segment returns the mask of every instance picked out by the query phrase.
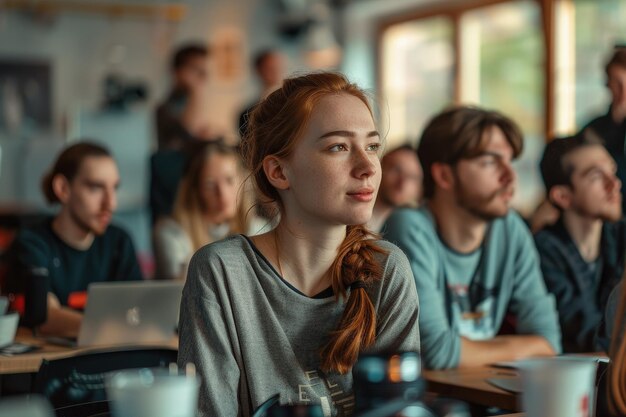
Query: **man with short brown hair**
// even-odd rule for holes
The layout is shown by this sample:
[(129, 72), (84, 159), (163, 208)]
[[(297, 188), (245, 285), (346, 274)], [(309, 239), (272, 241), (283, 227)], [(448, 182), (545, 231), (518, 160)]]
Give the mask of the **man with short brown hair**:
[(174, 54), (171, 62), (172, 80), (173, 84), (170, 92), (165, 101), (158, 106), (155, 115), (158, 149), (181, 150), (195, 140), (210, 140), (214, 134), (211, 130), (206, 118), (207, 114), (207, 104), (206, 91), (209, 79), (209, 50), (204, 44), (188, 44), (179, 48)]
[(31, 227), (21, 229), (7, 256), (11, 268), (8, 285), (3, 291), (21, 293), (25, 296), (25, 310), (22, 319), (23, 325), (38, 326), (42, 334), (66, 337), (76, 337), (80, 328), (86, 289), (91, 282), (141, 280), (142, 276), (132, 241), (127, 232), (111, 223), (112, 217), (117, 207), (117, 190), (120, 180), (117, 165), (108, 150), (98, 144), (79, 141), (63, 150), (42, 182), (42, 191), (50, 204), (59, 204), (59, 209), (55, 215)]
[[(424, 130), (418, 148), (418, 156), (423, 166), (425, 203), (420, 209), (404, 209), (395, 211), (387, 221), (385, 237), (403, 250), (410, 260), (420, 299), (420, 320), (421, 352), (426, 367), (436, 369), (475, 366), (539, 355), (552, 355), (560, 351), (560, 335), (553, 297), (547, 293), (539, 268), (538, 257), (529, 231), (518, 215), (509, 208), (517, 180), (511, 163), (522, 151), (523, 141), (521, 132), (515, 123), (500, 113), (472, 107), (454, 107), (435, 116)], [(497, 334), (507, 314), (516, 315), (516, 334), (503, 336)]]

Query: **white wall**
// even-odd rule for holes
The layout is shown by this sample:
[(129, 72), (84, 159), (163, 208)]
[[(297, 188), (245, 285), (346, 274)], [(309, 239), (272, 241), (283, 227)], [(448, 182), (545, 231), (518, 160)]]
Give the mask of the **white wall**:
[[(39, 195), (39, 171), (43, 172), (56, 157), (55, 152), (44, 153), (38, 161), (38, 170), (26, 171), (22, 168), (26, 160), (24, 148), (42, 142), (31, 139), (44, 138), (59, 143), (76, 130), (78, 107), (87, 112), (97, 104), (102, 95), (102, 80), (105, 75), (113, 71), (131, 80), (143, 80), (149, 87), (149, 101), (135, 109), (137, 114), (151, 113), (157, 102), (162, 101), (169, 89), (169, 61), (171, 51), (182, 43), (190, 41), (205, 41), (210, 43), (215, 35), (228, 28), (241, 30), (245, 52), (240, 61), (245, 69), (240, 77), (231, 82), (212, 81), (210, 86), (211, 108), (210, 121), (219, 130), (235, 133), (236, 119), (241, 108), (257, 95), (257, 85), (249, 70), (250, 55), (262, 48), (281, 47), (294, 57), (291, 61), (291, 70), (298, 67), (298, 58), (293, 45), (285, 45), (273, 28), (278, 10), (267, 0), (186, 0), (187, 14), (183, 21), (174, 23), (149, 19), (122, 17), (114, 19), (101, 15), (67, 12), (43, 20), (20, 12), (3, 10), (0, 14), (0, 59), (12, 59), (46, 61), (51, 64), (53, 127), (50, 132), (0, 133), (0, 205), (26, 204), (43, 210), (43, 202)], [(116, 217), (131, 233), (140, 252), (150, 252), (148, 217), (140, 201), (119, 208)], [(138, 154), (131, 149), (150, 149), (145, 146), (133, 146), (124, 151), (135, 157), (136, 165), (130, 164), (139, 176), (145, 171), (149, 154)], [(122, 181), (125, 194), (140, 196), (139, 200), (146, 198), (147, 189), (130, 190), (133, 181)], [(129, 133), (130, 138), (151, 142), (149, 129), (141, 128)], [(111, 0), (112, 3), (123, 3), (128, 0)]]
[[(180, 43), (193, 40), (210, 42), (215, 34), (228, 27), (238, 28), (242, 31), (246, 53), (252, 53), (261, 48), (282, 45), (273, 27), (277, 12), (272, 2), (265, 0), (189, 0), (181, 3), (187, 6), (186, 16), (182, 22), (167, 22), (144, 18), (122, 17), (114, 19), (102, 15), (68, 12), (43, 20), (15, 11), (3, 12), (0, 16), (0, 57), (45, 60), (51, 63), (53, 104), (54, 130), (59, 136), (64, 133), (65, 119), (75, 106), (95, 103), (101, 97), (101, 83), (104, 75), (113, 71), (131, 79), (145, 80), (149, 87), (149, 107), (161, 100), (168, 90), (168, 72), (169, 54)], [(213, 101), (211, 122), (234, 130), (236, 114), (240, 106), (256, 95), (256, 83), (247, 70), (242, 78), (232, 83), (213, 83), (210, 92)], [(123, 59), (119, 63), (113, 62), (120, 51)], [(249, 55), (243, 57), (244, 66), (249, 66)], [(297, 56), (292, 65), (297, 67)], [(291, 48), (285, 45), (288, 53)]]

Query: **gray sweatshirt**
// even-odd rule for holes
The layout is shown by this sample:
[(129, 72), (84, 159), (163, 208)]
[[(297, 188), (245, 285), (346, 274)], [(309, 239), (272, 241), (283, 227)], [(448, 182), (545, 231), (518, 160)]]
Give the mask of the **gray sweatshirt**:
[[(215, 417), (248, 416), (263, 402), (279, 392), (281, 404), (320, 404), (326, 416), (350, 416), (354, 409), (351, 374), (324, 373), (320, 369), (320, 351), (329, 339), (329, 333), (337, 327), (345, 305), (345, 300), (336, 301), (334, 296), (308, 298), (282, 279), (276, 271), (246, 237), (238, 235), (202, 248), (192, 257), (181, 303), (179, 365), (193, 361), (202, 380), (199, 402), (200, 416)], [(407, 259), (395, 245), (380, 241), (380, 246), (389, 251), (389, 255), (380, 257), (384, 270), (383, 276), (367, 289), (377, 314), (377, 333), (375, 345), (368, 351), (419, 351), (418, 303), (414, 280)]]

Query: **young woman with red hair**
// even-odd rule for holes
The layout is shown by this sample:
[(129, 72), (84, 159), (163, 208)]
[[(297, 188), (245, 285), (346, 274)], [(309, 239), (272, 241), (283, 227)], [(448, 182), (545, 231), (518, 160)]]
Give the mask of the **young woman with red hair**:
[(258, 105), (250, 116), (248, 134), (245, 140), (244, 157), (258, 190), (267, 199), (275, 202), (280, 212), (280, 222), (271, 232), (251, 237), (239, 235), (201, 248), (191, 260), (181, 308), (179, 364), (194, 362), (202, 380), (200, 395), (200, 414), (204, 416), (248, 416), (264, 401), (278, 393), (282, 404), (320, 404), (326, 415), (351, 416), (354, 404), (350, 371), (361, 352), (419, 351), (418, 303), (415, 285), (407, 259), (396, 246), (378, 239), (363, 226), (370, 218), (381, 176), (379, 156), (381, 143), (365, 93), (341, 75), (334, 73), (316, 73), (290, 79)]

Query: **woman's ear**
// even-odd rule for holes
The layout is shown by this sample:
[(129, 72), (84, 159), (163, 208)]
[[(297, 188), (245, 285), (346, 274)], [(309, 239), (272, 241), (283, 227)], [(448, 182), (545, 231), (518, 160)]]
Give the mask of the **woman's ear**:
[(69, 183), (64, 175), (58, 174), (53, 177), (52, 182), (52, 189), (61, 204), (65, 204), (68, 200), (70, 196), (71, 192), (70, 191), (70, 187)]
[(289, 181), (285, 175), (283, 162), (276, 156), (271, 155), (264, 158), (263, 163), (263, 169), (267, 178), (273, 187), (280, 190), (285, 190), (289, 189)]

